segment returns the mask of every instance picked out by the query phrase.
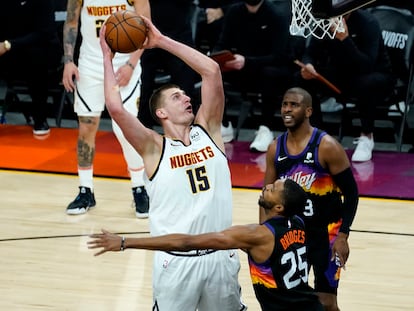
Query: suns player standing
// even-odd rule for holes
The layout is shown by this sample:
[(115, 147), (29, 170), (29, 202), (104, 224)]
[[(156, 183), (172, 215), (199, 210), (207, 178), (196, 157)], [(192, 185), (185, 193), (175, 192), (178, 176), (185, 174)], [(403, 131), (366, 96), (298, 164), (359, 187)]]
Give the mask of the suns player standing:
[[(65, 64), (62, 81), (66, 91), (75, 93), (74, 108), (79, 120), (79, 133), (77, 147), (78, 170), (80, 191), (75, 200), (68, 205), (66, 212), (71, 215), (84, 214), (96, 204), (93, 189), (93, 163), (95, 152), (95, 141), (102, 111), (104, 111), (103, 77), (102, 52), (99, 45), (99, 35), (101, 27), (107, 18), (113, 13), (120, 10), (133, 10), (149, 17), (150, 12), (148, 0), (68, 0), (67, 9), (67, 17), (64, 27), (63, 39), (64, 43), (64, 60)], [(116, 54), (113, 61), (116, 69), (116, 76), (125, 108), (135, 117), (138, 113), (138, 103), (140, 95), (140, 82), (141, 68), (139, 62), (142, 50), (129, 54)], [(144, 185), (143, 174), (144, 170), (142, 158), (126, 140), (116, 123), (112, 122), (114, 132), (121, 145), (131, 179), (135, 210), (137, 218), (146, 218), (148, 214), (148, 198)], [(75, 47), (77, 40), (79, 22), (82, 39), (77, 67), (74, 61)]]
[[(190, 98), (177, 85), (165, 85), (154, 92), (150, 101), (150, 110), (153, 117), (163, 128), (163, 136), (144, 125), (124, 109), (118, 89), (116, 78), (112, 63), (112, 53), (102, 35), (100, 40), (104, 56), (105, 78), (105, 98), (106, 106), (113, 119), (119, 124), (127, 139), (136, 149), (145, 161), (146, 185), (150, 199), (149, 221), (151, 235), (156, 236), (161, 234), (180, 233), (199, 234), (223, 230), (232, 225), (232, 197), (230, 173), (221, 134), (221, 124), (224, 108), (224, 92), (220, 68), (214, 60), (194, 49), (162, 34), (148, 19), (144, 18), (148, 28), (147, 44), (143, 48), (159, 48), (173, 54), (182, 60), (201, 76), (201, 104), (195, 116)], [(245, 306), (241, 304), (238, 277), (240, 266), (238, 255), (235, 250), (220, 250), (204, 249), (190, 252), (156, 252), (154, 256), (153, 282), (154, 310), (180, 311), (185, 310), (214, 311), (234, 311), (245, 310)]]
[(351, 225), (356, 213), (358, 201), (358, 189), (351, 169), (349, 160), (342, 146), (332, 137), (325, 132), (312, 127), (309, 120), (312, 113), (312, 98), (308, 92), (300, 88), (293, 88), (286, 91), (282, 102), (281, 115), (287, 131), (281, 135), (269, 146), (266, 157), (266, 167), (264, 183), (268, 184), (279, 178), (295, 180), (308, 193), (309, 199), (304, 214), (305, 225), (307, 237), (308, 261), (313, 268), (315, 276), (315, 289), (326, 310), (333, 311), (339, 310), (337, 303), (337, 290), (339, 282), (340, 268), (344, 266), (349, 256), (349, 246), (347, 241)]

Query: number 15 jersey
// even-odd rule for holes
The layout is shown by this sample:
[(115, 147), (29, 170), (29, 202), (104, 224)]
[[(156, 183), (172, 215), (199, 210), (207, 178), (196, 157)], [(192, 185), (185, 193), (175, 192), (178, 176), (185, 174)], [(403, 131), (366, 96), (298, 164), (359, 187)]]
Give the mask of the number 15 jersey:
[(232, 193), (230, 172), (227, 159), (223, 152), (218, 148), (204, 129), (198, 125), (193, 125), (190, 132), (190, 143), (187, 147), (182, 141), (164, 137), (164, 143), (162, 155), (157, 169), (153, 176), (145, 179), (145, 186), (150, 198), (149, 218), (151, 235), (155, 236), (173, 233), (180, 233), (197, 234), (224, 230), (232, 225)]

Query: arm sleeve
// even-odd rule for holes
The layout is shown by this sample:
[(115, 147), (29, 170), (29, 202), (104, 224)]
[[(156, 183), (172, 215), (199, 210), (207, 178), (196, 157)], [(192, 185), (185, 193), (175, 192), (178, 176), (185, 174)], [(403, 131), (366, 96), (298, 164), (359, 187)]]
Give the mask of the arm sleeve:
[(340, 173), (332, 176), (334, 181), (340, 189), (342, 193), (344, 198), (342, 208), (342, 223), (340, 231), (344, 233), (349, 234), (350, 228), (352, 224), (356, 214), (359, 198), (358, 188), (351, 169), (350, 167)]

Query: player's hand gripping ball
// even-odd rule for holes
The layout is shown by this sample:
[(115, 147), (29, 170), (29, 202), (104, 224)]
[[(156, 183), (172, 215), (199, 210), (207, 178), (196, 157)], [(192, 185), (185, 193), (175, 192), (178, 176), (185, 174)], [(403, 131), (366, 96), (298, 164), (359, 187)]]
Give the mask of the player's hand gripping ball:
[(124, 53), (130, 53), (135, 51), (142, 47), (147, 35), (147, 26), (139, 15), (132, 11), (122, 10), (123, 11), (118, 11), (109, 16), (105, 23), (106, 27), (105, 37), (106, 41), (113, 52)]

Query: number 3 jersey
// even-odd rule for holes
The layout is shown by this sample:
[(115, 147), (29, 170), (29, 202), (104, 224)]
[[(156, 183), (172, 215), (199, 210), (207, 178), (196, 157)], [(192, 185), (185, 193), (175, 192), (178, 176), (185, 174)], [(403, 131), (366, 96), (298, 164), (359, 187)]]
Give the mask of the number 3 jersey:
[(316, 295), (308, 285), (308, 267), (305, 240), (304, 222), (297, 215), (289, 218), (283, 217), (277, 217), (269, 219), (263, 224), (273, 233), (275, 241), (274, 249), (269, 259), (262, 263), (256, 263), (249, 255), (249, 261), (250, 273), (255, 293), (263, 311), (289, 310), (301, 311), (305, 311), (323, 310)]
[(339, 189), (334, 182), (331, 175), (328, 170), (322, 167), (318, 159), (318, 148), (321, 140), (326, 133), (315, 128), (307, 145), (301, 153), (296, 155), (289, 154), (287, 150), (287, 131), (278, 137), (274, 163), (276, 170), (277, 178), (285, 179), (289, 178), (296, 182), (307, 192), (309, 199), (304, 212), (304, 218), (307, 230), (326, 231), (329, 224), (336, 223), (341, 220), (341, 211), (342, 205), (341, 194)]
[(145, 177), (145, 186), (150, 198), (149, 222), (151, 234), (155, 236), (172, 233), (180, 233), (197, 234), (224, 230), (232, 225), (232, 193), (230, 172), (227, 159), (223, 152), (218, 148), (204, 129), (197, 125), (193, 125), (190, 131), (190, 143), (187, 147), (182, 141), (164, 137), (162, 155), (157, 169), (153, 176)]

